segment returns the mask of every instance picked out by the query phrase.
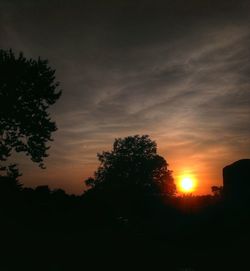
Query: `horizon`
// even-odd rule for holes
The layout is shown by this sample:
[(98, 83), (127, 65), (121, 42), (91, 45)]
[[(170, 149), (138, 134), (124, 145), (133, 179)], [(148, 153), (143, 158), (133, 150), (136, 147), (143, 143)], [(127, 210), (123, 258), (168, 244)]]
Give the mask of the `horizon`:
[(115, 138), (138, 134), (147, 134), (157, 143), (159, 155), (164, 156), (176, 181), (184, 174), (191, 174), (198, 181), (194, 195), (211, 194), (211, 185), (222, 186), (222, 168), (238, 160), (250, 157), (250, 128), (249, 124), (250, 106), (249, 49), (250, 41), (250, 30), (249, 1), (240, 0), (236, 4), (226, 1), (188, 1), (144, 1), (143, 3), (130, 1), (109, 1), (104, 4), (100, 0), (88, 1), (54, 1), (14, 1), (1, 0), (0, 5), (0, 48), (6, 50), (11, 48), (17, 54), (22, 51), (26, 57), (48, 59), (50, 66), (56, 70), (56, 78), (63, 92), (61, 98), (50, 109), (52, 119), (56, 122), (58, 129), (52, 136), (54, 141), (50, 143), (49, 157), (45, 159), (46, 170), (41, 169), (23, 154), (14, 155), (23, 174), (21, 180), (27, 188), (46, 184), (51, 188), (62, 188), (68, 193), (81, 194), (84, 189), (84, 180), (93, 174), (99, 164), (96, 156), (97, 152), (110, 151)]
[[(168, 164), (168, 169), (172, 172), (177, 189), (177, 196), (185, 195), (185, 192), (180, 190), (180, 182), (183, 176), (187, 176), (192, 178), (195, 182), (195, 186), (194, 190), (187, 194), (195, 196), (201, 196), (212, 195), (211, 187), (215, 185), (216, 186), (223, 186), (223, 177), (222, 172), (224, 167), (230, 165), (239, 160), (250, 159), (246, 157), (242, 157), (242, 158), (234, 160), (226, 164), (220, 169), (216, 173), (215, 171), (215, 176), (219, 176), (218, 177), (217, 181), (212, 182), (208, 181), (206, 186), (204, 188), (204, 183), (199, 177), (199, 176), (194, 169), (194, 165), (189, 167), (180, 167), (179, 173), (174, 170), (170, 163), (166, 160)], [(82, 195), (86, 188), (87, 190), (85, 183), (84, 185), (84, 181), (89, 177), (93, 177), (93, 174), (99, 165), (96, 155), (96, 162), (93, 166), (92, 174), (87, 174), (82, 178), (80, 182), (81, 182), (82, 190), (79, 191), (79, 189), (75, 190), (71, 187), (67, 187), (60, 186), (60, 179), (58, 182), (59, 185), (52, 186), (50, 182), (42, 181), (47, 179), (40, 178), (38, 182), (33, 182), (35, 181), (30, 176), (32, 182), (28, 183), (29, 179), (25, 181), (25, 176), (21, 176), (20, 180), (23, 181), (24, 187), (34, 188), (38, 186), (48, 185), (50, 189), (63, 189), (68, 194)], [(31, 165), (34, 169), (32, 169), (31, 172), (35, 169), (39, 171), (46, 174), (47, 178), (51, 178), (49, 174), (46, 170), (38, 168), (36, 164)], [(109, 148), (102, 151), (110, 151), (112, 147), (113, 141)], [(70, 181), (66, 183), (70, 186)], [(158, 154), (161, 155), (161, 154), (158, 150)], [(68, 174), (71, 174), (70, 170)], [(101, 153), (101, 151), (97, 153)], [(223, 165), (223, 160), (222, 163)]]

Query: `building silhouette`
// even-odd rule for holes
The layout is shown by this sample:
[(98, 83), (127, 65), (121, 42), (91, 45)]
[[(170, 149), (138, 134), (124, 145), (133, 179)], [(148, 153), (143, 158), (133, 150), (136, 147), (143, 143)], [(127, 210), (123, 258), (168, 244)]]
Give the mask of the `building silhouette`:
[(250, 159), (243, 159), (235, 162), (223, 168), (223, 192), (226, 199), (230, 199), (236, 201), (244, 201), (250, 199)]

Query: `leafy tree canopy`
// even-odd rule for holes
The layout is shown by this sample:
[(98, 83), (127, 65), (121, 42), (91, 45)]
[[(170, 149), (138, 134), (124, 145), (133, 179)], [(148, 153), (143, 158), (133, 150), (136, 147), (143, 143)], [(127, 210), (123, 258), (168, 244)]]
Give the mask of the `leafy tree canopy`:
[(88, 187), (100, 190), (108, 188), (117, 189), (121, 189), (125, 187), (136, 187), (152, 193), (161, 193), (167, 195), (174, 195), (176, 191), (176, 187), (170, 170), (168, 170), (168, 165), (165, 159), (157, 154), (157, 146), (155, 142), (150, 139), (148, 135), (135, 135), (116, 139), (113, 145), (113, 149), (109, 152), (108, 151), (97, 154), (100, 164), (100, 165), (95, 173), (94, 178), (90, 178), (85, 181)]
[[(11, 51), (0, 50), (0, 161), (6, 161), (13, 151), (19, 152), (23, 152), (41, 167), (43, 167), (43, 159), (48, 156), (47, 151), (49, 147), (45, 144), (52, 139), (50, 134), (56, 130), (56, 124), (51, 119), (48, 111), (49, 107), (57, 101), (62, 92), (58, 90), (59, 83), (55, 81), (55, 71), (49, 67), (47, 60), (37, 59), (28, 59), (21, 53), (17, 56)], [(9, 170), (5, 167), (1, 166), (0, 170)]]

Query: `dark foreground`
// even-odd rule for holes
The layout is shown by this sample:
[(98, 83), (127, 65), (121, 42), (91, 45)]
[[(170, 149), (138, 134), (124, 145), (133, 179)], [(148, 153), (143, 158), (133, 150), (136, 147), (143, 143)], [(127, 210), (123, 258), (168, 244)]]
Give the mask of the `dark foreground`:
[(124, 206), (103, 200), (93, 202), (93, 197), (78, 197), (57, 193), (22, 191), (12, 195), (2, 194), (1, 199), (1, 253), (0, 270), (6, 271), (11, 270), (84, 270), (97, 268), (104, 269), (129, 270), (134, 268), (143, 269), (148, 268), (155, 270), (249, 270), (250, 218), (249, 206), (247, 202), (229, 202), (220, 197), (213, 196), (177, 198), (163, 201), (152, 199), (138, 202), (132, 206)]

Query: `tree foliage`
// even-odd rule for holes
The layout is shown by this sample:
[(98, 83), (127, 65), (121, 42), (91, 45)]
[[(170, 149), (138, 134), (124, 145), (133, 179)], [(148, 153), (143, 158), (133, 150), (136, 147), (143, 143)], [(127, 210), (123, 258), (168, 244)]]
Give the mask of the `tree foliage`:
[[(40, 167), (43, 167), (43, 159), (48, 156), (47, 150), (48, 150), (47, 142), (52, 140), (51, 133), (57, 130), (56, 125), (51, 119), (48, 111), (49, 107), (57, 101), (62, 92), (58, 90), (59, 83), (55, 81), (55, 71), (49, 67), (47, 60), (37, 59), (28, 59), (21, 53), (17, 56), (11, 51), (0, 50), (0, 161), (6, 161), (13, 151), (19, 152), (23, 152), (30, 157), (32, 161), (38, 163)], [(2, 166), (0, 170), (6, 170), (7, 168)]]
[(221, 186), (213, 186), (212, 185), (211, 190), (213, 194), (213, 195), (219, 197), (217, 196), (222, 196), (223, 192), (223, 187)]
[(164, 158), (157, 154), (157, 146), (155, 142), (150, 139), (148, 135), (139, 136), (138, 135), (115, 139), (112, 150), (110, 152), (106, 151), (98, 154), (98, 158), (100, 162), (100, 165), (95, 173), (94, 178), (90, 178), (85, 181), (86, 185), (99, 190), (106, 189), (111, 189), (116, 190), (129, 188), (132, 189), (138, 189), (145, 191), (145, 192), (169, 195), (174, 195), (176, 191), (176, 187), (170, 170), (168, 170), (168, 165)]

